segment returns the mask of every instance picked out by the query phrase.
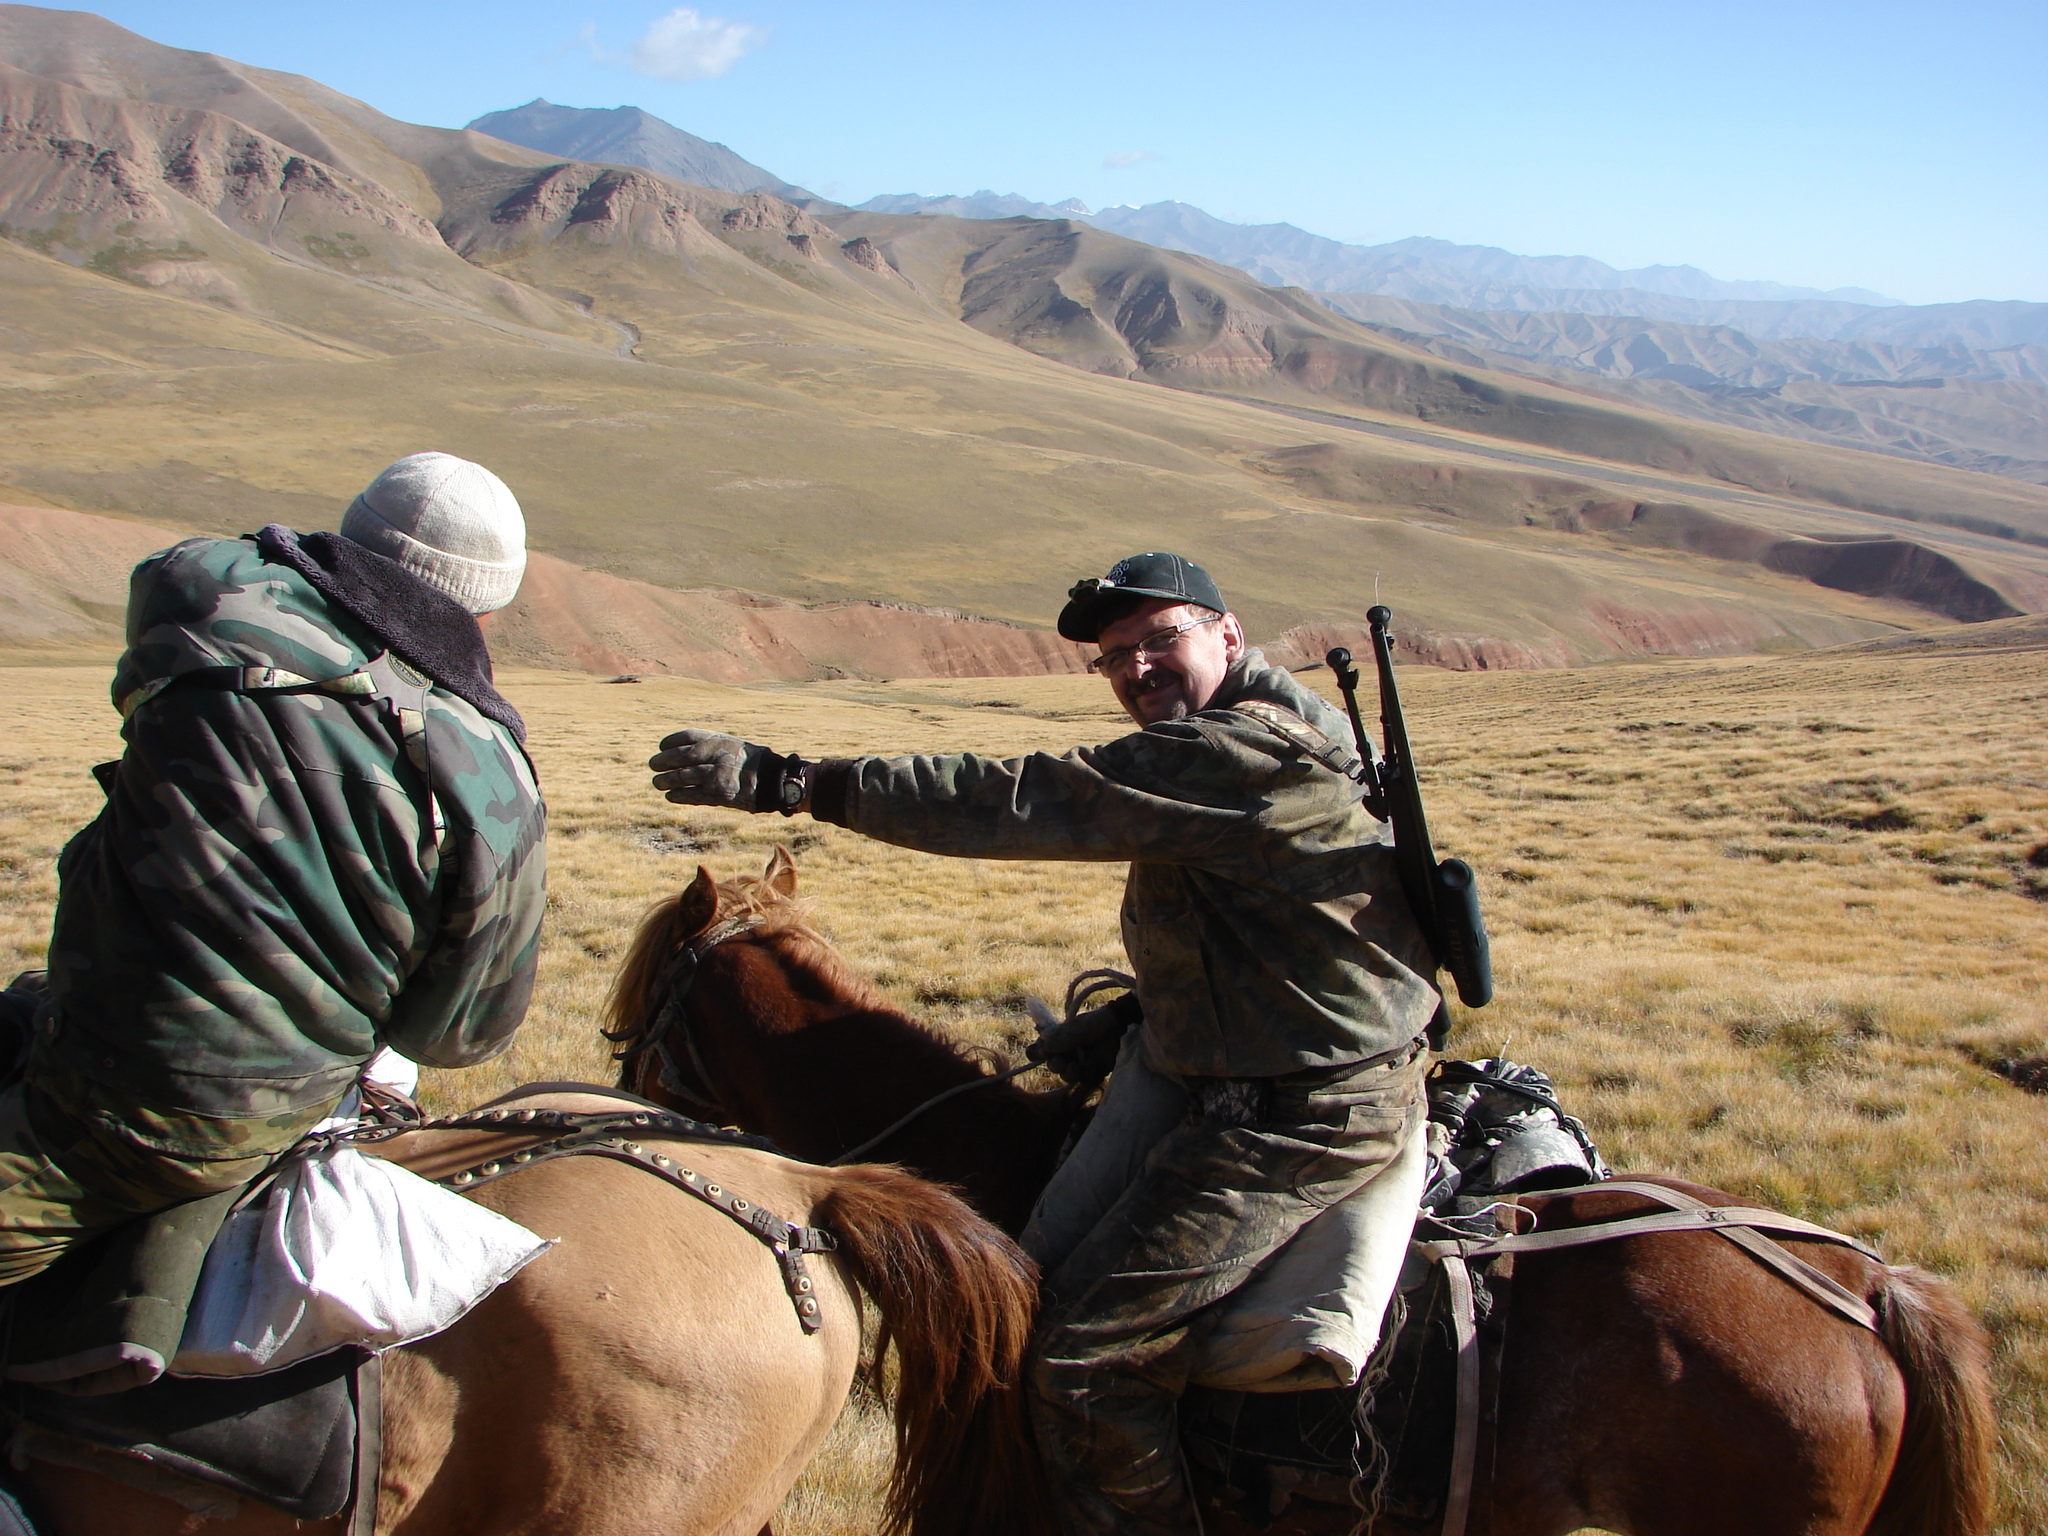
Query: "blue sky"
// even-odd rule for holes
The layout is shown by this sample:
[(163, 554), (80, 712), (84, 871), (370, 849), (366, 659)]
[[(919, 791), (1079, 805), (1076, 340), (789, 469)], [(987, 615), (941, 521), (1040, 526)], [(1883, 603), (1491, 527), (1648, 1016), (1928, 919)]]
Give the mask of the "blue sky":
[(662, 0), (356, 0), (343, 7), (235, 0), (119, 0), (93, 9), (153, 39), (316, 77), (401, 119), (448, 126), (540, 96), (573, 106), (638, 105), (812, 189), (851, 203), (882, 192), (1014, 191), (1048, 201), (1077, 195), (1092, 206), (1180, 199), (1236, 221), (1281, 221), (1361, 244), (1421, 234), (1539, 254), (1587, 254), (1623, 267), (1688, 262), (1721, 277), (1874, 289), (1914, 303), (1986, 298), (2048, 301), (2048, 6), (2034, 0), (1587, 3), (1319, 0), (1256, 9), (1238, 4), (969, 0), (935, 3), (713, 0), (683, 13)]

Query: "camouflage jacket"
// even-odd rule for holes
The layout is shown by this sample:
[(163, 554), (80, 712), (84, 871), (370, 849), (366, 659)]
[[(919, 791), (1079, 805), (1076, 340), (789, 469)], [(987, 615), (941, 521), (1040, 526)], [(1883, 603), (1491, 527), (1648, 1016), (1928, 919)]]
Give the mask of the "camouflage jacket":
[[(132, 578), (128, 638), (113, 689), (125, 716), (123, 758), (98, 770), (109, 796), (100, 816), (65, 847), (50, 958), (51, 1001), (39, 1018), (37, 1047), (91, 1080), (168, 1109), (239, 1119), (276, 1115), (338, 1097), (380, 1043), (431, 1066), (467, 1066), (503, 1051), (530, 1001), (544, 898), (544, 810), (533, 771), (511, 730), (392, 654), (368, 624), (252, 541), (192, 539), (143, 561)], [(416, 582), (415, 607), (447, 601)], [(472, 623), (460, 638), (488, 666)], [(489, 690), (485, 703), (516, 723), (518, 716)]]
[(1426, 945), (1401, 893), (1387, 830), (1364, 808), (1347, 724), (1334, 709), (1252, 649), (1231, 669), (1210, 708), (1180, 721), (1155, 724), (1101, 746), (1002, 760), (972, 754), (862, 758), (820, 773), (813, 813), (877, 839), (930, 852), (991, 858), (1130, 861), (1121, 925), (1145, 1014), (1143, 1042), (1151, 1066), (1181, 1076), (1257, 1077), (1363, 1060), (1405, 1045), (1424, 1030), (1439, 1002)]

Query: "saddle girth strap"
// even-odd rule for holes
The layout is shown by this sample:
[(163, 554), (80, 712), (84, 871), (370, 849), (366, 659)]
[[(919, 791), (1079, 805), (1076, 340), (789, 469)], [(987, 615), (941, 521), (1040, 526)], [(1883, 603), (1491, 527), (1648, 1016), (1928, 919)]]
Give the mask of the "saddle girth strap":
[(439, 1176), (432, 1181), (462, 1193), (546, 1161), (577, 1154), (609, 1157), (648, 1172), (730, 1217), (762, 1241), (773, 1253), (804, 1332), (815, 1333), (822, 1327), (823, 1317), (803, 1255), (836, 1251), (837, 1239), (827, 1230), (792, 1223), (677, 1161), (667, 1152), (633, 1139), (634, 1132), (774, 1150), (764, 1139), (657, 1111), (582, 1113), (548, 1110), (488, 1109), (435, 1121), (417, 1129), (488, 1130), (527, 1135), (556, 1131), (561, 1133)]
[(1456, 1407), (1451, 1457), (1442, 1528), (1443, 1536), (1465, 1536), (1473, 1498), (1479, 1434), (1480, 1398), (1480, 1359), (1471, 1271), (1462, 1255), (1450, 1255), (1443, 1260), (1450, 1302), (1454, 1338)]
[(354, 1481), (351, 1506), (348, 1517), (347, 1536), (375, 1536), (382, 1454), (382, 1405), (381, 1356), (371, 1352), (357, 1365), (351, 1385), (357, 1417)]

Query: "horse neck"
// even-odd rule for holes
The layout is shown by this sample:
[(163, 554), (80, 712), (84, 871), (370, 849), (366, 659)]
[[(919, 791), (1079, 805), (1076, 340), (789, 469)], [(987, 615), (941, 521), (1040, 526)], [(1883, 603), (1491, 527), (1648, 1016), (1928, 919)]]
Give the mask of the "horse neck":
[[(698, 1056), (722, 1107), (735, 1123), (768, 1136), (795, 1156), (829, 1162), (878, 1134), (940, 1092), (984, 1079), (987, 1069), (959, 1046), (877, 998), (852, 993), (836, 976), (778, 953), (771, 942), (726, 944), (708, 956), (685, 1005)], [(862, 1156), (900, 1164), (925, 1177), (958, 1186), (990, 1219), (1012, 1231), (1020, 1229), (1052, 1169), (1067, 1121), (1064, 1093), (1029, 1093), (1005, 1083), (974, 1088), (932, 1109)], [(687, 1056), (671, 1044), (686, 1077), (695, 1076)]]

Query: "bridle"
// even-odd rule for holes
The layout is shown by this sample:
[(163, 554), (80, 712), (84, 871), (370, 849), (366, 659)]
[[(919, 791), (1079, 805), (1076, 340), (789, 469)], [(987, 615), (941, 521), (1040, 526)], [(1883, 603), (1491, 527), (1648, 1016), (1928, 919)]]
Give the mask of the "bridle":
[[(677, 950), (654, 984), (652, 1006), (639, 1024), (620, 1031), (602, 1031), (603, 1037), (621, 1046), (612, 1056), (628, 1074), (641, 1057), (652, 1049), (658, 1064), (657, 1080), (663, 1089), (726, 1120), (729, 1116), (713, 1085), (684, 1006), (703, 959), (712, 949), (761, 927), (764, 919), (757, 913), (743, 911), (713, 924)], [(679, 1033), (701, 1092), (693, 1089), (683, 1081), (669, 1041)]]
[[(700, 1051), (684, 1005), (705, 956), (715, 947), (759, 929), (765, 920), (759, 913), (743, 912), (715, 923), (679, 949), (655, 982), (653, 1003), (640, 1024), (620, 1031), (602, 1031), (603, 1037), (621, 1046), (612, 1055), (626, 1073), (650, 1049), (656, 1056), (660, 1087), (725, 1120), (732, 1118), (714, 1085)], [(966, 1092), (1007, 1081), (1040, 1064), (1029, 1060), (1015, 1067), (948, 1088), (917, 1105), (881, 1131), (831, 1160), (826, 1166), (844, 1166), (857, 1160), (941, 1103)], [(669, 1041), (678, 1033), (699, 1087), (694, 1089), (683, 1081)]]

